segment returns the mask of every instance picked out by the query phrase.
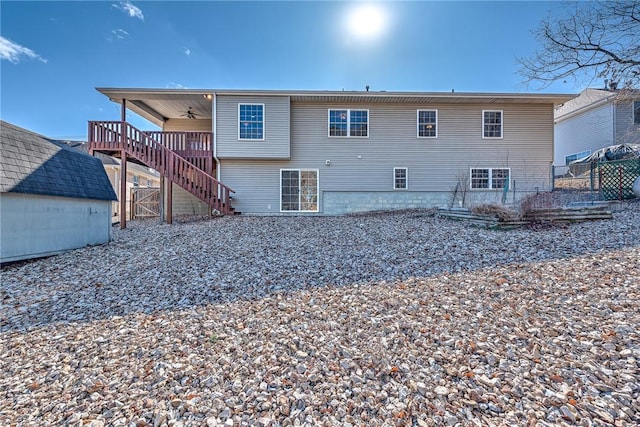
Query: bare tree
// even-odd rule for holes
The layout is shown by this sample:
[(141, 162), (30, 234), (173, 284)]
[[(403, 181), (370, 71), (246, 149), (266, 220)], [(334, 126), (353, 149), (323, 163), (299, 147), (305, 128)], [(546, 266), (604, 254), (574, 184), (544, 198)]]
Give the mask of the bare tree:
[(625, 88), (638, 87), (640, 82), (640, 0), (574, 2), (564, 5), (568, 13), (562, 18), (550, 16), (543, 20), (534, 33), (540, 44), (538, 50), (529, 58), (517, 58), (522, 67), (520, 73), (524, 78), (526, 83), (539, 82), (543, 88), (548, 86), (553, 82), (572, 78), (578, 81), (586, 78), (589, 82), (595, 78), (607, 79)]

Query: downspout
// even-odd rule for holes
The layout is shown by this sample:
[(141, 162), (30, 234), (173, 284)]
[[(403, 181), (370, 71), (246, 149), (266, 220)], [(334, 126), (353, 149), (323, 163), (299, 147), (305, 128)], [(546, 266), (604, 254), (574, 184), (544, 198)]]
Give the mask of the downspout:
[(617, 127), (616, 118), (616, 103), (612, 101), (611, 105), (612, 115), (612, 124), (613, 130), (612, 128), (613, 134), (613, 138), (612, 145), (616, 145), (618, 144), (616, 132)]
[(213, 124), (212, 125), (214, 137), (213, 135), (213, 157), (216, 164), (216, 179), (221, 182), (220, 175), (221, 177), (220, 170), (220, 161), (217, 156), (217, 96), (214, 91), (212, 101), (213, 105), (212, 106), (212, 120)]

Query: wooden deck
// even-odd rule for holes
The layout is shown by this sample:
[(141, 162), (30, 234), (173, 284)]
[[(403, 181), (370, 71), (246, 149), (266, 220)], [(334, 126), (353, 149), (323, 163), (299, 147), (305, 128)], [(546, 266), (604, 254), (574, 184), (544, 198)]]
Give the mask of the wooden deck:
[[(123, 187), (126, 182), (126, 161), (132, 161), (147, 166), (159, 172), (171, 185), (175, 183), (209, 205), (211, 209), (223, 214), (232, 214), (231, 195), (234, 191), (214, 178), (215, 168), (212, 143), (213, 134), (209, 132), (160, 132), (154, 131), (150, 132), (140, 131), (125, 121), (91, 121), (88, 128), (89, 153), (99, 152), (121, 158), (122, 162), (121, 170)], [(167, 213), (167, 222), (171, 223), (171, 191), (168, 191), (166, 207)], [(121, 221), (121, 229), (126, 227), (125, 221)], [(126, 194), (126, 188), (121, 188), (121, 194)]]

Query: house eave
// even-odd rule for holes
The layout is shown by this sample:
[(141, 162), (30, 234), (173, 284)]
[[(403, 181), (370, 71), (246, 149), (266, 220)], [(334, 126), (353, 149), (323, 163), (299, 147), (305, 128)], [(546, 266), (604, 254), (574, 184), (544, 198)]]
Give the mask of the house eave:
[(555, 107), (575, 98), (577, 94), (493, 93), (451, 92), (344, 91), (298, 90), (246, 90), (224, 89), (162, 89), (140, 88), (96, 88), (99, 92), (107, 96), (113, 101), (119, 103), (126, 98), (130, 109), (160, 126), (165, 121), (172, 118), (178, 118), (176, 110), (153, 108), (150, 103), (176, 102), (180, 101), (183, 109), (186, 105), (195, 104), (204, 112), (202, 118), (210, 119), (212, 115), (211, 102), (212, 96), (236, 96), (259, 97), (265, 96), (290, 97), (292, 102), (331, 103), (352, 103), (356, 104), (369, 103), (404, 104), (551, 104)]

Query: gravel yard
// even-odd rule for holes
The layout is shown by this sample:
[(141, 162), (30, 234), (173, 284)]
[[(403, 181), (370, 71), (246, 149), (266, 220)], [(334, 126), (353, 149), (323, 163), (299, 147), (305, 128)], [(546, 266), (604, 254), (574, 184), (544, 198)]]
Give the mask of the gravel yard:
[(114, 242), (2, 269), (0, 280), (0, 425), (131, 426), (330, 426), (533, 425), (628, 426), (640, 424), (640, 202), (626, 203), (610, 220), (559, 227), (497, 231), (485, 230), (418, 211), (341, 217), (227, 217), (162, 225), (155, 221), (132, 221), (126, 230), (114, 229)]

